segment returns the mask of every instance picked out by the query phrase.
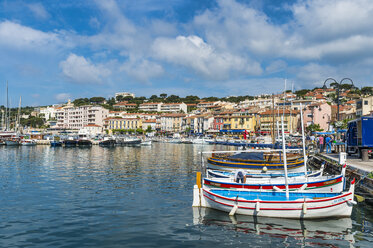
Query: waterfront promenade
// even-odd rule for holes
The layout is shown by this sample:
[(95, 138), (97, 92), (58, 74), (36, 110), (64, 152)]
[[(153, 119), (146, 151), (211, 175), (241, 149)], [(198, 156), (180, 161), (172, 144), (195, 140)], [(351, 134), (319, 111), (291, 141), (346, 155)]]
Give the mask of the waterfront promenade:
[[(372, 172), (373, 170), (373, 161), (371, 158), (370, 160), (365, 162), (356, 156), (347, 156), (347, 160), (346, 161), (347, 165), (356, 169), (364, 171), (368, 173)], [(322, 156), (324, 156), (328, 158), (337, 162), (338, 164), (339, 160), (339, 154), (329, 154), (323, 153)]]

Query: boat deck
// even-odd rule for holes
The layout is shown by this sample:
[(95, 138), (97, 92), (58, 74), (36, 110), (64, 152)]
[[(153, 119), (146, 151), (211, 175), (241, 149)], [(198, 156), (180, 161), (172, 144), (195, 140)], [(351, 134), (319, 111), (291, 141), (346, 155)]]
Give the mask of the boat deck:
[(264, 201), (292, 201), (308, 199), (308, 200), (331, 197), (335, 197), (340, 195), (340, 193), (317, 193), (297, 192), (293, 192), (289, 195), (289, 199), (286, 198), (286, 192), (263, 192), (247, 191), (229, 190), (225, 190), (213, 189), (209, 192), (228, 198), (234, 198), (238, 197), (246, 200), (253, 201), (257, 200)]

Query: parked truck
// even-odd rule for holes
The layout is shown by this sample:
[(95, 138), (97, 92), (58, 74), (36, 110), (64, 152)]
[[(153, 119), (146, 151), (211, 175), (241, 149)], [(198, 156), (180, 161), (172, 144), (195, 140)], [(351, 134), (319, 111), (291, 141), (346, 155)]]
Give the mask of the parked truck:
[(346, 134), (347, 151), (348, 155), (355, 154), (357, 153), (360, 158), (366, 156), (372, 156), (373, 144), (373, 116), (367, 117), (369, 116), (366, 116), (353, 120), (348, 123), (347, 136)]

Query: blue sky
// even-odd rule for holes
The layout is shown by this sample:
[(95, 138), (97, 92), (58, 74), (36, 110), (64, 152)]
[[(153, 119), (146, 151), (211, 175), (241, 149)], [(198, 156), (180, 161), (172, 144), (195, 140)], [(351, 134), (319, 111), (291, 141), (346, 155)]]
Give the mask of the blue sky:
[(373, 0), (301, 0), (297, 1), (255, 0), (110, 0), (83, 1), (75, 0), (56, 1), (52, 0), (39, 1), (27, 0), (0, 0), (0, 84), (0, 105), (5, 103), (5, 85), (8, 80), (12, 106), (17, 106), (20, 95), (23, 99), (23, 105), (36, 106), (63, 102), (69, 99), (98, 96), (111, 97), (116, 92), (134, 92), (138, 97), (164, 93), (182, 96), (197, 95), (201, 97), (210, 96), (251, 95), (282, 92), (286, 78), (289, 90), (292, 83), (295, 89), (321, 87), (326, 78), (331, 77), (340, 80), (345, 77), (351, 78), (357, 86), (372, 86), (373, 50)]

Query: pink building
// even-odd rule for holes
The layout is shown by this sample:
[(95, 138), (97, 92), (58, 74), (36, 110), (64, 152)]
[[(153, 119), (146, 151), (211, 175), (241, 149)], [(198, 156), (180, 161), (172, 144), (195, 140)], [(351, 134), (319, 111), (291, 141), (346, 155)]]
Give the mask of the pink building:
[(224, 116), (215, 116), (213, 122), (213, 129), (216, 130), (222, 130), (224, 125)]
[(325, 103), (318, 103), (312, 104), (307, 106), (305, 112), (304, 110), (303, 116), (304, 124), (306, 127), (312, 124), (319, 124), (321, 129), (325, 130), (323, 131), (328, 131), (330, 126), (331, 116), (332, 118), (331, 106), (328, 104), (324, 102)]

